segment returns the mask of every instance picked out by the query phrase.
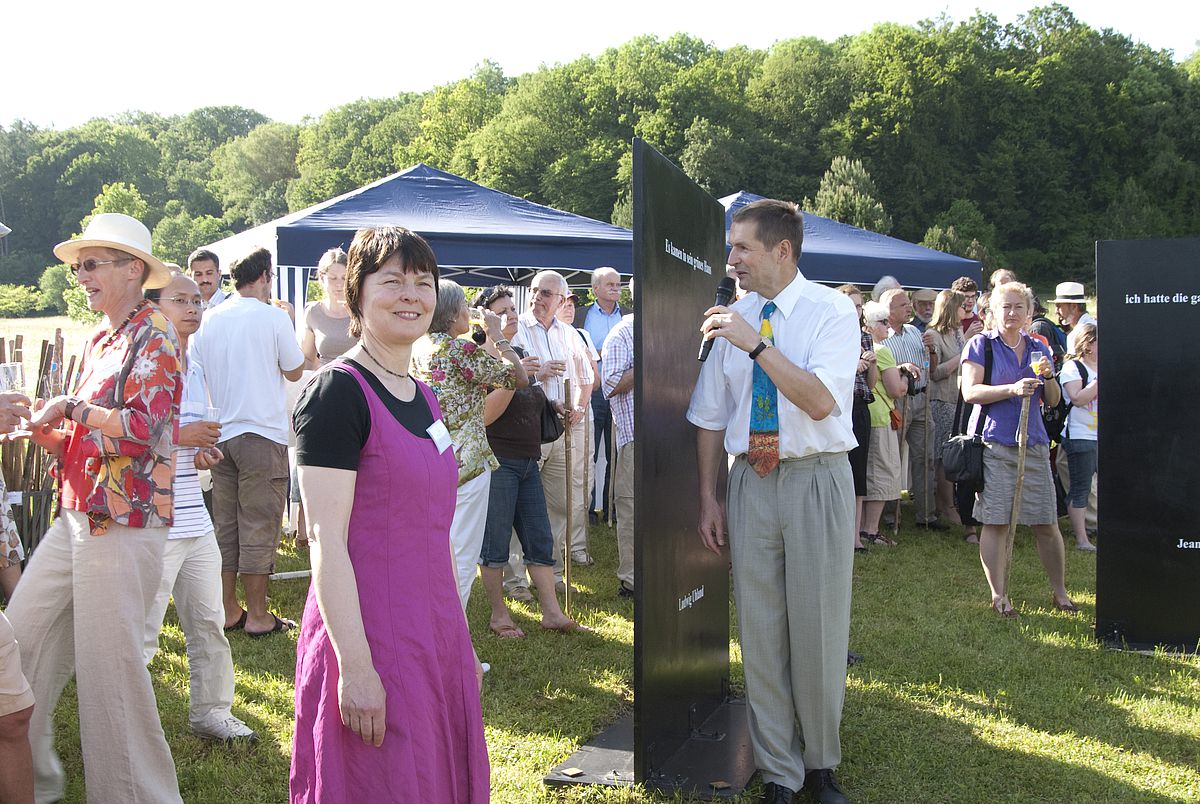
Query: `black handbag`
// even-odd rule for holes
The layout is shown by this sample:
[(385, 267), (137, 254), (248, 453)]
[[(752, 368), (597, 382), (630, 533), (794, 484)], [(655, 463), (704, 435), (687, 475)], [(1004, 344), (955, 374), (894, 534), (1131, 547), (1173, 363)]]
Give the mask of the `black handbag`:
[(544, 397), (544, 404), (541, 417), (541, 444), (553, 443), (563, 436), (564, 432), (563, 420), (548, 397)]
[[(952, 482), (969, 485), (981, 490), (983, 483), (983, 440), (979, 432), (986, 417), (988, 406), (982, 406), (973, 432), (968, 434), (963, 432), (965, 428), (964, 420), (969, 418), (970, 405), (964, 414), (964, 402), (960, 393), (956, 407), (953, 434), (947, 441), (943, 448), (942, 461), (945, 477)], [(992, 345), (990, 339), (985, 339), (985, 353), (983, 385), (990, 385), (992, 362)]]

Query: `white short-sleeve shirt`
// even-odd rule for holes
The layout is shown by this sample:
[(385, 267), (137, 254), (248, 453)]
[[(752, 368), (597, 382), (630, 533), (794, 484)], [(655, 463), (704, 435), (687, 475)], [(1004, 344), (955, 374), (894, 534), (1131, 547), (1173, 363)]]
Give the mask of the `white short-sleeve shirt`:
[(299, 347), (290, 317), (283, 309), (234, 293), (221, 304), (206, 311), (199, 329), (190, 342), (189, 358), (201, 367), (211, 404), (219, 409), (222, 441), (247, 433), (254, 433), (280, 444), (287, 444), (290, 412), (286, 410), (284, 371), (291, 371), (301, 366), (306, 359)]
[[(852, 395), (861, 343), (855, 308), (848, 296), (806, 280), (800, 272), (774, 300), (777, 308), (771, 319), (775, 347), (795, 365), (815, 375), (833, 396), (834, 410), (825, 418), (817, 422), (779, 393), (780, 458), (799, 458), (814, 454), (844, 452), (857, 446), (852, 427)], [(724, 449), (733, 456), (748, 452), (753, 362), (744, 351), (719, 338), (702, 368), (687, 413), (688, 420), (699, 428), (725, 431)], [(760, 322), (761, 311), (768, 300), (756, 293), (750, 293), (730, 307), (753, 326)]]

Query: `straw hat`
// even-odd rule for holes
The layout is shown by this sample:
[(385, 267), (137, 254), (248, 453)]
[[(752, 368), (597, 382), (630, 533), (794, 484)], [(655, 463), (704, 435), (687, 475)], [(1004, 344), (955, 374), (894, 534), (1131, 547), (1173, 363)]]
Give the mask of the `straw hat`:
[(1055, 294), (1056, 298), (1049, 301), (1052, 303), (1069, 303), (1086, 304), (1085, 289), (1083, 284), (1075, 282), (1064, 282), (1056, 285)]
[(936, 301), (937, 296), (937, 292), (931, 289), (923, 288), (915, 291), (912, 295), (912, 302), (923, 301), (931, 302)]
[(140, 259), (148, 266), (149, 272), (143, 284), (146, 289), (162, 288), (170, 282), (171, 275), (164, 263), (151, 255), (151, 235), (146, 226), (130, 216), (119, 213), (101, 213), (93, 217), (80, 238), (60, 243), (53, 248), (54, 255), (68, 264), (76, 262), (80, 251), (85, 248), (96, 247), (120, 250)]

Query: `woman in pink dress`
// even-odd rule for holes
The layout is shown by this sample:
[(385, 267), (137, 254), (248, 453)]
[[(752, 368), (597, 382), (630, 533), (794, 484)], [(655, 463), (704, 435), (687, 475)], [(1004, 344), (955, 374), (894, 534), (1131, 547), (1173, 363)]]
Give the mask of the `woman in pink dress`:
[(290, 801), (327, 804), (377, 802), (421, 802), (425, 804), (476, 804), (489, 800), (489, 770), (479, 697), (482, 671), (473, 653), (455, 579), (448, 541), (457, 487), (457, 467), (451, 441), (432, 391), (409, 376), (411, 345), (427, 331), (436, 301), (438, 275), (435, 257), (424, 239), (400, 226), (359, 230), (351, 246), (347, 265), (347, 302), (357, 346), (321, 372), (304, 391), (294, 413), (301, 494), (310, 516), (309, 537), (313, 576), (298, 643), (296, 679), (296, 724), (290, 780)]

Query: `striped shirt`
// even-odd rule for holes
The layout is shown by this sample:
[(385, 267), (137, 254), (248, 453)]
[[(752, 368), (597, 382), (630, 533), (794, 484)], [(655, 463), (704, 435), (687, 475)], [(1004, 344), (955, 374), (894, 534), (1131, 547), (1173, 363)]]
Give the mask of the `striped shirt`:
[[(168, 539), (196, 538), (213, 534), (214, 526), (204, 504), (197, 470), (194, 463), (198, 448), (177, 446), (175, 451), (174, 510), (174, 522), (168, 534)], [(189, 361), (183, 384), (183, 393), (180, 410), (180, 427), (204, 419), (207, 412), (208, 402), (201, 367), (196, 363)]]
[(922, 389), (926, 386), (927, 378), (926, 366), (928, 355), (922, 335), (918, 329), (910, 324), (904, 324), (902, 329), (883, 341), (895, 357), (897, 364), (912, 363), (921, 369), (921, 376), (914, 386), (918, 389)]
[(633, 314), (629, 314), (610, 331), (603, 346), (604, 359), (601, 365), (601, 381), (604, 394), (609, 397), (611, 411), (617, 427), (617, 445), (618, 449), (634, 439), (634, 393), (632, 388), (622, 393), (609, 396), (620, 381), (623, 373), (634, 367)]

